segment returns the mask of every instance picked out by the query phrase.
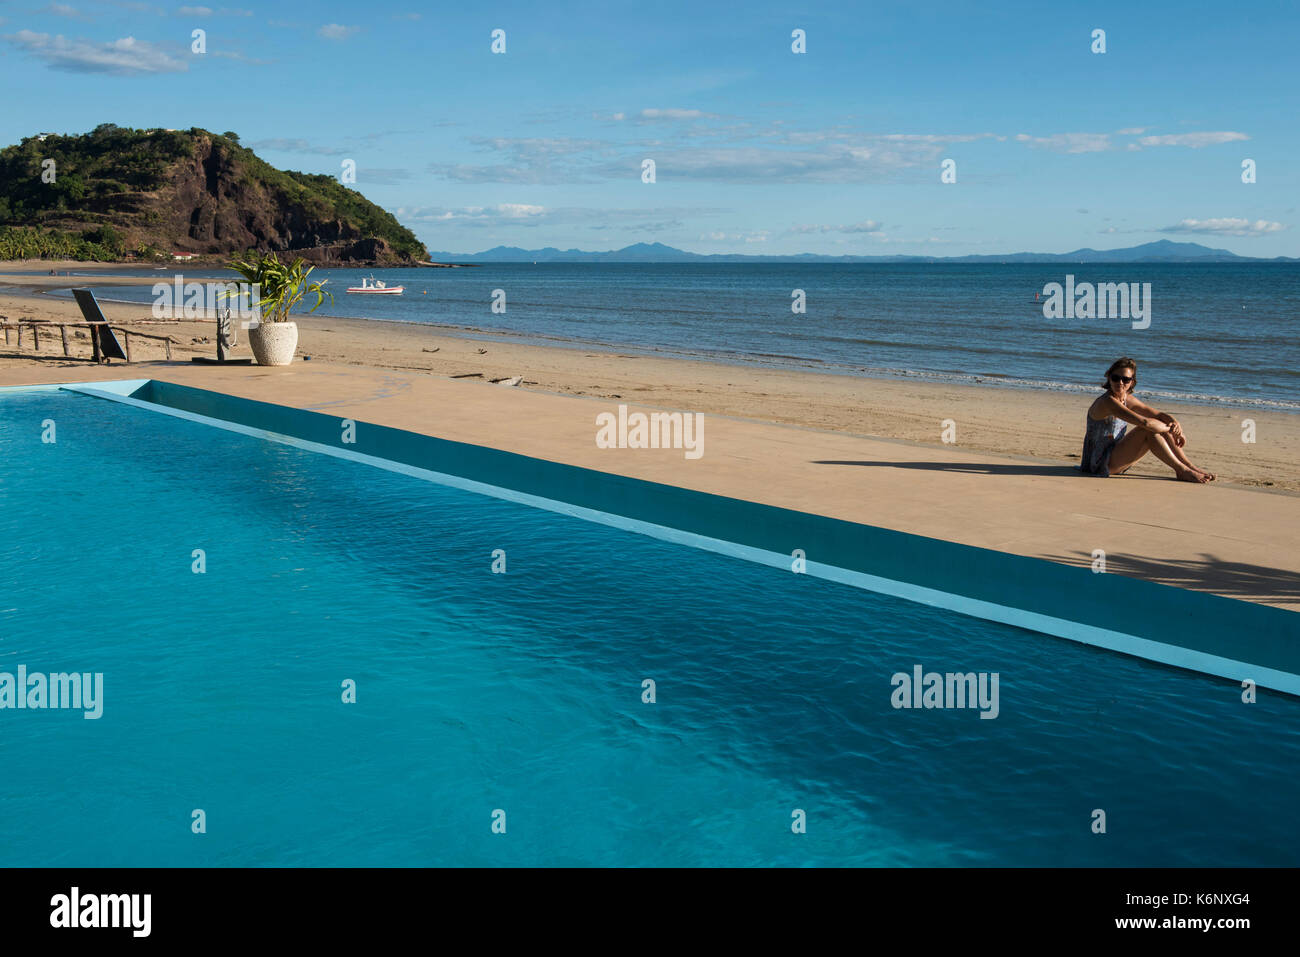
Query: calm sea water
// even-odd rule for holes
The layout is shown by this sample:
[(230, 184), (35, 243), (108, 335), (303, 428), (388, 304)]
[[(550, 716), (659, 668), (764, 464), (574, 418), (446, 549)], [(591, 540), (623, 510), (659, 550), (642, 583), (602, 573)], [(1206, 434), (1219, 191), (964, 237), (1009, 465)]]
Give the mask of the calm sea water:
[[(322, 270), (337, 298), (320, 313), (493, 330), (529, 341), (567, 341), (647, 352), (866, 375), (913, 376), (1063, 390), (1094, 391), (1110, 361), (1125, 354), (1141, 361), (1141, 387), (1147, 395), (1300, 410), (1300, 264), (1028, 265), (504, 264), (458, 269), (375, 270), (378, 277), (407, 288), (402, 297), (366, 297), (344, 293), (369, 270)], [(1081, 282), (1151, 283), (1151, 327), (1137, 331), (1124, 319), (1046, 319), (1034, 297), (1048, 282), (1064, 283), (1067, 272)], [(104, 289), (104, 297), (152, 302), (150, 289)], [(799, 316), (791, 310), (793, 289), (805, 290), (808, 312)], [(493, 291), (505, 290), (506, 312), (491, 312)]]
[[(92, 722), (68, 711), (0, 711), (0, 865), (1230, 865), (1299, 863), (1300, 700), (1268, 693), (1247, 707), (1235, 684), (752, 564), (83, 396), (51, 392), (0, 397), (0, 670), (104, 672), (104, 716)], [(892, 709), (890, 675), (913, 667), (1000, 673), (1000, 716), (982, 721), (975, 711)], [(1093, 809), (1107, 811), (1108, 834), (1090, 833)], [(807, 834), (791, 833), (792, 809), (807, 811)], [(493, 549), (506, 550), (507, 574), (490, 573)], [(207, 834), (190, 833), (193, 809), (206, 811)], [(644, 678), (657, 681), (657, 704), (641, 703)], [(342, 680), (357, 681), (356, 704), (340, 702)], [(493, 810), (506, 811), (507, 834), (491, 834)], [(205, 550), (206, 574), (192, 573), (193, 549)], [(45, 419), (56, 423), (56, 444), (39, 441)]]

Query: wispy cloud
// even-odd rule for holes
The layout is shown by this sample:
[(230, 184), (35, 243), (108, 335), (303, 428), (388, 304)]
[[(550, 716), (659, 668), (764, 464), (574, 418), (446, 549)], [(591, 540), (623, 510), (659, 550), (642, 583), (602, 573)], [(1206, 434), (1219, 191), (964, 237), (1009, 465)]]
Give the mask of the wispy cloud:
[(721, 119), (720, 115), (697, 109), (677, 108), (646, 108), (639, 111), (620, 111), (607, 114), (593, 113), (592, 119), (619, 122), (628, 121), (636, 123), (694, 122), (702, 120)]
[(459, 163), (430, 163), (427, 171), (447, 180), (476, 183), (559, 184), (592, 181), (589, 170), (594, 157), (612, 155), (615, 151), (613, 144), (598, 140), (564, 137), (507, 138), (503, 137), (471, 137), (469, 142), (480, 151), (497, 155), (500, 161), (481, 164)]
[(392, 212), (405, 223), (481, 228), (504, 227), (534, 227), (562, 225), (574, 225), (595, 231), (615, 229), (631, 232), (654, 232), (682, 227), (684, 217), (728, 213), (727, 209), (668, 207), (633, 208), (553, 207), (523, 203), (504, 203), (488, 206), (440, 207), (400, 207)]
[(1099, 152), (1114, 148), (1109, 133), (1068, 132), (1041, 136), (1032, 136), (1024, 133), (1015, 135), (1016, 142), (1026, 143), (1032, 148), (1040, 148), (1068, 154)]
[(334, 23), (330, 23), (320, 27), (317, 32), (323, 38), (335, 40), (345, 40), (359, 32), (361, 28), (358, 26), (347, 26)]
[(1213, 234), (1244, 237), (1262, 236), (1284, 230), (1286, 226), (1279, 222), (1262, 220), (1250, 221), (1244, 218), (1212, 218), (1203, 220), (1193, 219), (1184, 219), (1175, 225), (1162, 228), (1159, 232), (1170, 233), (1197, 234)]
[(357, 170), (358, 185), (374, 184), (383, 185), (392, 185), (410, 180), (413, 174), (408, 169), (373, 167), (360, 164)]
[(60, 17), (82, 21), (89, 21), (93, 18), (69, 4), (59, 3), (50, 3), (39, 12), (48, 13)]
[(176, 12), (176, 16), (187, 17), (250, 17), (254, 16), (253, 11), (239, 8), (223, 8), (215, 9), (205, 6), (182, 6)]
[(640, 176), (643, 158), (655, 159), (658, 179), (737, 182), (788, 183), (802, 182), (831, 183), (878, 182), (910, 169), (934, 166), (952, 143), (985, 138), (993, 134), (928, 135), (892, 134), (841, 138), (838, 133), (832, 142), (818, 141), (803, 149), (783, 148), (786, 144), (697, 147), (681, 137), (623, 142), (562, 137), (505, 138), (474, 138), (469, 141), (482, 152), (496, 154), (493, 161), (482, 163), (434, 163), (427, 169), (435, 175), (458, 182), (541, 184), (580, 183)]
[(636, 115), (638, 119), (649, 121), (683, 121), (720, 118), (717, 114), (708, 113), (697, 109), (659, 108), (648, 108), (642, 110)]
[(866, 220), (859, 223), (838, 225), (816, 224), (797, 225), (788, 229), (789, 233), (797, 234), (820, 233), (864, 233), (869, 234), (880, 233), (883, 229), (883, 224), (873, 220)]
[[(657, 176), (661, 181), (684, 180), (747, 183), (821, 183), (836, 184), (887, 180), (903, 170), (937, 164), (942, 147), (935, 144), (890, 144), (875, 142), (853, 146), (832, 144), (817, 150), (775, 149), (755, 146), (728, 148), (663, 148), (648, 152), (657, 161)], [(605, 177), (627, 176), (640, 171), (640, 156), (635, 156), (632, 161), (606, 162), (598, 168)]]
[(208, 55), (219, 58), (224, 58), (254, 65), (264, 65), (275, 61), (264, 59), (250, 57), (242, 53), (231, 51), (216, 50), (210, 51)]
[(1157, 135), (1141, 137), (1137, 142), (1141, 147), (1176, 146), (1197, 148), (1229, 142), (1249, 140), (1249, 136), (1241, 132), (1223, 131), (1221, 132), (1197, 132), (1193, 133)]
[(715, 231), (704, 233), (699, 236), (699, 241), (720, 242), (726, 242), (730, 243), (741, 242), (748, 244), (766, 242), (770, 237), (770, 232), (766, 230), (759, 230), (747, 233), (728, 233), (724, 231)]
[(23, 30), (6, 37), (12, 44), (47, 63), (54, 69), (85, 73), (98, 73), (126, 76), (185, 72), (189, 67), (185, 61), (156, 45), (129, 37), (102, 43)]
[[(1223, 143), (1250, 139), (1245, 133), (1226, 131), (1141, 136), (1149, 127), (1131, 127), (1118, 130), (1113, 133), (1069, 132), (1038, 136), (1021, 133), (1015, 136), (1016, 141), (1037, 148), (1070, 154), (1101, 152), (1123, 147), (1129, 151), (1165, 146), (1175, 147), (1198, 148)], [(1113, 137), (1127, 137), (1127, 142), (1117, 143)]]
[(343, 155), (351, 151), (347, 148), (342, 146), (321, 145), (312, 144), (301, 138), (272, 138), (255, 141), (245, 144), (252, 149), (334, 156)]
[(166, 16), (168, 11), (156, 5), (142, 2), (138, 0), (107, 0), (112, 5), (136, 13), (147, 13), (159, 16)]

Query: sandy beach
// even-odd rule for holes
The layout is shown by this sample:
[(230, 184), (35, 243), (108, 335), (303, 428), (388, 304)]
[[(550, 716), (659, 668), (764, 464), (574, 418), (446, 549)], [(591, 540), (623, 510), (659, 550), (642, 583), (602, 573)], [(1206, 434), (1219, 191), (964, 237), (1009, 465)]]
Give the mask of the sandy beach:
[[(487, 381), (520, 376), (527, 391), (594, 397), (942, 448), (943, 421), (952, 419), (957, 434), (953, 448), (1058, 464), (1078, 461), (1088, 397), (1054, 392), (824, 374), (641, 355), (579, 347), (520, 344), (486, 331), (458, 331), (416, 324), (309, 316), (300, 318), (299, 356), (309, 361)], [(1194, 461), (1219, 474), (1221, 483), (1275, 491), (1300, 492), (1300, 416), (1285, 413), (1189, 405), (1159, 407), (1178, 416), (1190, 438), (1188, 449)], [(114, 277), (114, 267), (71, 263), (13, 263), (0, 266), (0, 314), (14, 320), (80, 321), (75, 303), (32, 293), (91, 281), (60, 276), (20, 276), (15, 273), (45, 269), (103, 272), (92, 284), (140, 284), (140, 276)], [(187, 363), (191, 355), (215, 355), (215, 325), (210, 322), (156, 322), (145, 307), (105, 302), (106, 317), (144, 333), (171, 335), (174, 359)], [(61, 366), (80, 367), (86, 363), (64, 360), (57, 333), (43, 342), (39, 359), (27, 337), (20, 352), (11, 333), (10, 345), (0, 344), (0, 369), (40, 365), (56, 381)], [(163, 345), (142, 340), (133, 342), (133, 359), (164, 359)], [(1148, 457), (1132, 470), (1135, 475), (1164, 476), (1169, 470)], [(1255, 420), (1257, 442), (1242, 442), (1243, 419)], [(73, 354), (89, 355), (88, 340), (74, 340)], [(235, 354), (249, 354), (242, 339)]]

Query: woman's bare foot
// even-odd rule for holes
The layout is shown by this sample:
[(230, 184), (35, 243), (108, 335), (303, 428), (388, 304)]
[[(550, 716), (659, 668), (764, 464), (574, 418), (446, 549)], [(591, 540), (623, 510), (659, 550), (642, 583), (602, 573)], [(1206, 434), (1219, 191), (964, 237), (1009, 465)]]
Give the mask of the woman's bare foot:
[(1206, 475), (1194, 469), (1183, 469), (1176, 472), (1176, 476), (1178, 480), (1203, 484), (1208, 483), (1211, 479)]

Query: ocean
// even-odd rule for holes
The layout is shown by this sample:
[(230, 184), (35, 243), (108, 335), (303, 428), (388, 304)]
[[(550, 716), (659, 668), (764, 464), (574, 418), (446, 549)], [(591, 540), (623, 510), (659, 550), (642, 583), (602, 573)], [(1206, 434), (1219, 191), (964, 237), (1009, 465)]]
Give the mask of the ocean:
[[(483, 330), (525, 341), (590, 348), (600, 346), (641, 353), (876, 377), (898, 377), (1064, 391), (1096, 392), (1107, 365), (1122, 355), (1140, 361), (1140, 393), (1154, 398), (1300, 412), (1300, 263), (1186, 264), (602, 264), (512, 263), (456, 269), (317, 269), (337, 298), (316, 314), (423, 323), (467, 331)], [(1067, 283), (1150, 283), (1150, 325), (1143, 329), (1124, 318), (1045, 318), (1041, 297), (1048, 283)], [(371, 273), (392, 285), (405, 284), (404, 296), (366, 297), (343, 292)], [(150, 286), (104, 288), (102, 299), (152, 302)], [(170, 282), (176, 267), (141, 272)], [(792, 311), (796, 289), (804, 292), (805, 312)], [(504, 291), (504, 311), (493, 311), (497, 290)], [(190, 271), (190, 280), (222, 273)]]

